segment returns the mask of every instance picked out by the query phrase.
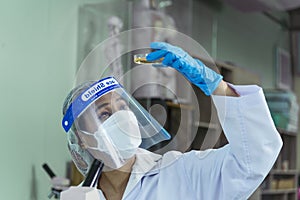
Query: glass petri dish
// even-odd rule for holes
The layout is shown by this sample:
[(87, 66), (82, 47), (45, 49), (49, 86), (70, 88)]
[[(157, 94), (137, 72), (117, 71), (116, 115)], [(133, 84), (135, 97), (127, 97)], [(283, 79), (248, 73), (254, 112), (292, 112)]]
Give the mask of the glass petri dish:
[(162, 64), (163, 58), (156, 60), (152, 61), (148, 61), (146, 58), (146, 57), (148, 54), (146, 53), (144, 54), (135, 54), (134, 57), (134, 63), (139, 64), (149, 64), (160, 65), (164, 66)]

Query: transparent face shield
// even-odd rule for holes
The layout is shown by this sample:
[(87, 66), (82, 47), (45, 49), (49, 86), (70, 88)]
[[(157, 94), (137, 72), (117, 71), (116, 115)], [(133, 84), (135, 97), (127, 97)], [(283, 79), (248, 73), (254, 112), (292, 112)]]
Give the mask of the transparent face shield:
[(80, 140), (76, 134), (71, 130), (68, 133), (68, 148), (75, 165), (82, 175), (86, 176), (89, 170), (94, 159), (94, 158), (87, 150), (82, 147), (83, 146)]
[(100, 80), (81, 93), (72, 103), (67, 110), (62, 123), (66, 132), (69, 132), (71, 127), (77, 131), (78, 135), (85, 147), (91, 154), (95, 158), (103, 161), (106, 166), (115, 169), (120, 167), (135, 154), (135, 151), (138, 147), (147, 149), (162, 141), (170, 139), (170, 135), (132, 96), (128, 94), (118, 82), (113, 77), (109, 77)]

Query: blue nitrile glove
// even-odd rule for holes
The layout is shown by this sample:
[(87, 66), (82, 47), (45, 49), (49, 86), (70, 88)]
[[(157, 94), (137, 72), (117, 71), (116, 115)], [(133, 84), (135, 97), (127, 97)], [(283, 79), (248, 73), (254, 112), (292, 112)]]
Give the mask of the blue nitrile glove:
[(146, 59), (149, 61), (157, 60), (164, 57), (162, 64), (165, 65), (170, 66), (174, 68), (184, 75), (189, 81), (197, 86), (208, 96), (212, 94), (218, 86), (221, 81), (223, 77), (219, 74), (207, 67), (199, 60), (193, 58), (186, 52), (180, 48), (163, 42), (154, 42), (150, 44), (151, 48), (157, 50), (147, 55)]

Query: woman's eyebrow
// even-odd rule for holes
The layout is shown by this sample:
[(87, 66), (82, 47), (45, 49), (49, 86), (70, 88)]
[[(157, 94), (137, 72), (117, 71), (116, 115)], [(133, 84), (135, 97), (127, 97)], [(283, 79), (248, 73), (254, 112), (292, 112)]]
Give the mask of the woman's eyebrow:
[(97, 111), (104, 107), (109, 105), (109, 103), (103, 103), (99, 105), (97, 105), (96, 110)]

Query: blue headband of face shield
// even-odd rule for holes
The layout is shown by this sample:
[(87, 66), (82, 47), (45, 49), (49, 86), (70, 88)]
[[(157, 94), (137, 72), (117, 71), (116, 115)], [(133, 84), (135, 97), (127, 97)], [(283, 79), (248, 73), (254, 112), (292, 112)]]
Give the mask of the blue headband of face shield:
[(62, 121), (62, 125), (65, 131), (68, 132), (72, 126), (75, 120), (84, 112), (85, 112), (90, 105), (102, 96), (114, 90), (123, 91), (122, 96), (126, 99), (130, 100), (131, 110), (136, 116), (138, 120), (142, 137), (142, 144), (139, 146), (146, 149), (156, 144), (161, 141), (165, 140), (169, 140), (171, 138), (169, 134), (149, 113), (133, 98), (128, 94), (118, 82), (117, 80), (112, 77), (107, 77), (96, 82), (83, 91), (80, 95), (77, 96), (67, 109), (64, 116)]
[(65, 115), (64, 116), (62, 121), (62, 125), (65, 131), (68, 132), (72, 126), (76, 118), (92, 103), (96, 100), (102, 95), (116, 88), (121, 88), (122, 86), (112, 77), (108, 77), (103, 79), (102, 79), (97, 82), (91, 86), (91, 87), (86, 90), (73, 101), (67, 110)]

